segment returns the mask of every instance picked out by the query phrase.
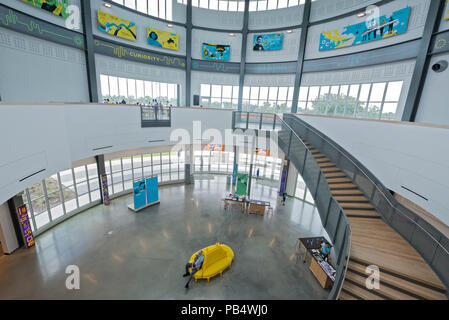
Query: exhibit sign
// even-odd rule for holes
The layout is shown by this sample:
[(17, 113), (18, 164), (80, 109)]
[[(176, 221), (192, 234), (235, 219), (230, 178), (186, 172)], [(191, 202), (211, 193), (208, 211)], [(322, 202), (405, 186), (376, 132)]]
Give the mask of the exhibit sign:
[(147, 205), (158, 201), (159, 200), (158, 193), (158, 177), (156, 176), (154, 177), (153, 177), (146, 179), (146, 186), (147, 192), (146, 190), (147, 200)]
[(106, 174), (102, 174), (101, 177), (101, 182), (103, 194), (103, 201), (104, 205), (109, 205), (110, 201), (108, 189), (107, 176)]
[(269, 149), (256, 148), (255, 154), (257, 155), (268, 156), (270, 155), (270, 153)]
[(254, 35), (253, 40), (253, 51), (261, 51), (280, 50), (282, 49), (283, 41), (283, 33), (273, 33), (275, 34)]
[(69, 17), (69, 13), (67, 12), (68, 6), (68, 0), (23, 0), (23, 1), (36, 7), (44, 10), (67, 19)]
[(205, 59), (212, 60), (229, 61), (230, 57), (230, 46), (228, 45), (223, 45), (211, 44), (203, 43), (202, 46), (202, 58)]
[(444, 20), (447, 20), (445, 21), (449, 20), (449, 0), (446, 0), (446, 3), (444, 11)]
[(27, 248), (31, 247), (35, 244), (33, 235), (27, 210), (27, 206), (26, 205), (22, 205), (22, 206), (17, 207), (17, 211), (21, 228), (23, 235), (24, 241)]
[(210, 151), (224, 151), (224, 145), (222, 144), (207, 144), (205, 150)]
[(153, 46), (174, 50), (179, 50), (179, 47), (178, 34), (169, 32), (148, 27), (147, 30), (147, 40), (148, 44)]
[(136, 210), (143, 207), (147, 204), (146, 202), (147, 198), (146, 191), (146, 187), (145, 180), (141, 180), (133, 183), (133, 189), (134, 207)]
[(103, 32), (129, 40), (136, 41), (136, 24), (133, 22), (114, 16), (102, 11), (98, 10), (97, 12), (98, 18), (98, 29)]
[(248, 178), (248, 174), (239, 174), (237, 175), (237, 179), (236, 194), (238, 195), (245, 196), (247, 193)]
[(383, 15), (373, 19), (367, 19), (363, 22), (347, 26), (341, 30), (337, 29), (321, 33), (320, 38), (319, 51), (324, 51), (342, 48), (356, 45), (387, 38), (406, 33), (411, 9), (410, 6), (402, 9), (395, 11), (390, 16)]

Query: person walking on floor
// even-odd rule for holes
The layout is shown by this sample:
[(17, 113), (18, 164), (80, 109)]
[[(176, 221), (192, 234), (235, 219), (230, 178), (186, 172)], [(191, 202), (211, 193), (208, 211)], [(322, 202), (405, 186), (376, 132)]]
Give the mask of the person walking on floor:
[[(204, 255), (202, 251), (203, 250), (200, 250), (195, 257), (193, 261), (193, 263), (187, 263), (185, 267), (186, 273), (182, 276), (185, 277), (190, 275), (190, 276), (185, 286), (186, 290), (187, 289), (189, 288), (189, 284), (192, 279), (194, 274), (200, 270), (203, 264), (204, 260)], [(192, 268), (192, 272), (190, 274), (189, 272), (189, 268)]]
[(259, 167), (256, 172), (256, 179), (260, 178), (259, 177), (260, 172)]
[(287, 197), (287, 193), (285, 191), (282, 196), (283, 197), (282, 201), (282, 205), (285, 206), (285, 202)]

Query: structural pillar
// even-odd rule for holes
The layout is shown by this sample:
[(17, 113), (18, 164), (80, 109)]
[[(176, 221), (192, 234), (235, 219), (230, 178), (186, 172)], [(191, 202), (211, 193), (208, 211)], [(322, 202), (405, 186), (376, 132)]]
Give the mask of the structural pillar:
[(93, 34), (92, 30), (91, 7), (91, 0), (82, 0), (81, 8), (84, 34), (85, 42), (85, 51), (87, 72), (87, 76), (90, 102), (99, 102), (98, 91), (97, 76), (95, 63), (94, 44)]

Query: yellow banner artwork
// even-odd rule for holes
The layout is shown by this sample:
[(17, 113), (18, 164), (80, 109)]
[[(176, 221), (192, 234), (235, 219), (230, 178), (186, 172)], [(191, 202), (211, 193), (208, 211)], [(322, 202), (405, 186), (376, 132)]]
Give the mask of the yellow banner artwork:
[(155, 46), (173, 50), (179, 50), (179, 47), (178, 34), (169, 32), (148, 27), (147, 30), (147, 38), (148, 44)]
[(136, 41), (136, 24), (127, 20), (114, 16), (102, 11), (98, 10), (97, 12), (98, 16), (98, 27), (100, 31), (116, 36), (134, 41)]

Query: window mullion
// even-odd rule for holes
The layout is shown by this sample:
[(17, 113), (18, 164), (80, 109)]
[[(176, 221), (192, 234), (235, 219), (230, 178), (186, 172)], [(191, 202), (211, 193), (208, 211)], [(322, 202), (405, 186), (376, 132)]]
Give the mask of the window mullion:
[(29, 205), (30, 212), (29, 214), (29, 218), (30, 216), (33, 224), (34, 230), (37, 230), (36, 221), (35, 223), (34, 216), (34, 212), (32, 206), (31, 198), (28, 187), (25, 190), (27, 201)]

